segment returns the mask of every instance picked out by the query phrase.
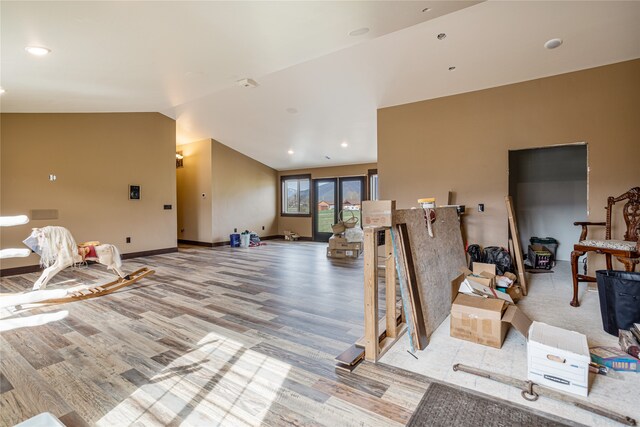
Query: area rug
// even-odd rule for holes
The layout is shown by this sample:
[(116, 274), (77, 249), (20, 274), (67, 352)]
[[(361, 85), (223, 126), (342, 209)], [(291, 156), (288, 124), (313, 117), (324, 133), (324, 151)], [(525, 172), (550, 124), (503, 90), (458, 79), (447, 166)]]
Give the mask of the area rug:
[(450, 386), (439, 383), (432, 383), (426, 392), (407, 425), (411, 427), (434, 426), (454, 426), (459, 427), (474, 426), (493, 427), (520, 426), (553, 427), (560, 426), (577, 426), (581, 425), (552, 415), (535, 412), (528, 408), (476, 392), (470, 392), (455, 386)]

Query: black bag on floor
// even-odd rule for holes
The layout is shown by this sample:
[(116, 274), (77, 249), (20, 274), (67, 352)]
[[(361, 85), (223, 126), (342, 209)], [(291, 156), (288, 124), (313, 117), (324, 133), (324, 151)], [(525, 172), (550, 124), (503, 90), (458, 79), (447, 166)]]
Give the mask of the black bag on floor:
[(618, 329), (623, 329), (628, 330), (635, 323), (640, 323), (640, 273), (606, 270), (597, 270), (596, 275), (603, 326), (604, 330), (610, 334), (618, 336)]
[(506, 272), (513, 272), (514, 270), (512, 258), (508, 251), (503, 248), (494, 246), (490, 246), (485, 248), (484, 249), (483, 257), (484, 263), (496, 265), (496, 275), (502, 275)]
[(467, 254), (469, 254), (470, 260), (469, 269), (472, 269), (472, 266), (474, 262), (483, 262), (482, 253), (480, 246), (477, 244), (472, 244), (468, 246), (467, 250)]

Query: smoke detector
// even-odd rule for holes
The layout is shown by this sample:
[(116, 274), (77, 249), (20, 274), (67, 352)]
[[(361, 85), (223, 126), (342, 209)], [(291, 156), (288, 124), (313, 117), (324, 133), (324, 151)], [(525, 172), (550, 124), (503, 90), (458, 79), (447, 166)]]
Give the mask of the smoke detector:
[(245, 78), (247, 79), (244, 79), (237, 81), (237, 84), (241, 87), (250, 88), (254, 88), (258, 86), (258, 83), (254, 80), (249, 78)]

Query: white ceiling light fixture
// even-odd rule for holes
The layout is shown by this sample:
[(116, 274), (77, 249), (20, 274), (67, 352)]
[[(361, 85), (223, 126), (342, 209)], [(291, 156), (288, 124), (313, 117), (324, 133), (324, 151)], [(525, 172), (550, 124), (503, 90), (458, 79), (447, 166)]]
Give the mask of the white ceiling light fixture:
[(426, 8), (423, 8), (421, 12), (425, 13), (426, 12), (430, 11), (432, 9), (428, 7), (424, 7)]
[(548, 49), (554, 49), (560, 46), (563, 42), (563, 40), (559, 38), (555, 38), (547, 41), (544, 45), (545, 48)]
[(289, 151), (288, 149), (288, 154), (291, 155), (295, 154), (294, 153), (294, 151), (290, 149)]
[(447, 69), (450, 71), (454, 71), (456, 68), (455, 66), (451, 66)]
[(365, 34), (369, 32), (370, 30), (369, 28), (365, 27), (357, 29), (356, 29), (349, 32), (348, 34), (351, 36), (360, 36)]
[(341, 145), (341, 147), (346, 148), (348, 147), (348, 143), (346, 142), (342, 142)]
[(440, 33), (437, 35), (437, 39), (440, 40), (442, 40), (446, 38), (447, 37), (446, 33)]
[(27, 46), (25, 49), (27, 52), (35, 56), (44, 56), (50, 53), (51, 51), (50, 49), (45, 47), (39, 46)]

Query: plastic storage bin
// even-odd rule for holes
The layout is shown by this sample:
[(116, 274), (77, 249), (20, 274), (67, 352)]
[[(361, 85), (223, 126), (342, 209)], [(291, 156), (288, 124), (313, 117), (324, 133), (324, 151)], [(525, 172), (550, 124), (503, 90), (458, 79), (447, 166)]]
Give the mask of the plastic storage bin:
[(630, 329), (633, 323), (640, 323), (640, 273), (636, 272), (628, 272), (608, 270), (598, 270), (596, 273), (603, 326), (604, 330), (610, 334), (618, 336), (618, 329)]
[(236, 233), (230, 235), (230, 246), (233, 247), (239, 247), (240, 245), (240, 234)]
[(535, 237), (530, 237), (530, 245), (540, 245), (545, 247), (551, 252), (552, 256), (552, 265), (555, 265), (556, 255), (558, 245), (558, 241), (554, 238), (550, 237), (543, 238)]

